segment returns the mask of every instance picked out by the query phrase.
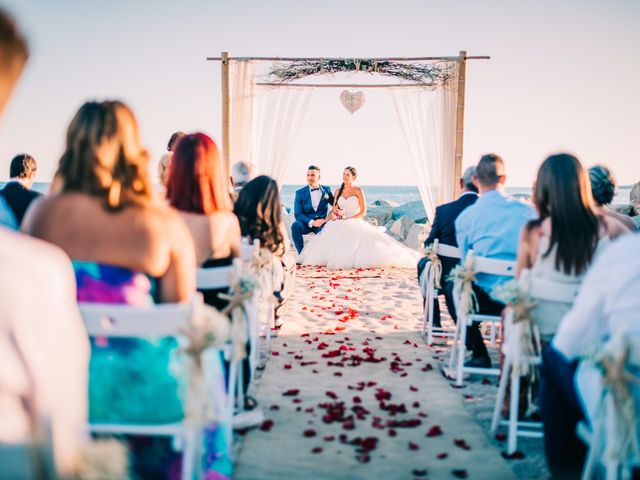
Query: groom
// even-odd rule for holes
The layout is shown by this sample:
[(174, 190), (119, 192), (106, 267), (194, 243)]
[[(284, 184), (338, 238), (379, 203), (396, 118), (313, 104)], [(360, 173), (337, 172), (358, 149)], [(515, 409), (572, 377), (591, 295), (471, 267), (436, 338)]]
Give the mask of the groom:
[(295, 195), (294, 210), (295, 221), (291, 228), (292, 238), (298, 253), (302, 251), (304, 244), (303, 239), (303, 235), (310, 233), (317, 233), (321, 231), (326, 221), (328, 210), (332, 206), (334, 198), (332, 193), (329, 187), (319, 185), (320, 175), (320, 168), (312, 165), (308, 167), (307, 174), (307, 186), (297, 190)]

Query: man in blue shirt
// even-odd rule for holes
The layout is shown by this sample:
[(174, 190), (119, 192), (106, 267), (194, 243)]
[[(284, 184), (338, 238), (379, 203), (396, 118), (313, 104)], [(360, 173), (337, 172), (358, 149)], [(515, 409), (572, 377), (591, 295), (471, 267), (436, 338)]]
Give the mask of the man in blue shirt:
[[(463, 259), (472, 248), (476, 256), (514, 261), (516, 260), (521, 231), (527, 222), (538, 217), (531, 205), (506, 196), (503, 189), (506, 178), (504, 162), (497, 154), (487, 154), (482, 157), (476, 168), (475, 180), (480, 196), (477, 202), (463, 211), (455, 221), (456, 237)], [(504, 307), (502, 303), (497, 302), (490, 297), (492, 289), (507, 281), (511, 277), (479, 274), (474, 287), (479, 306), (479, 313), (490, 315), (499, 315)], [(473, 358), (466, 364), (476, 367), (491, 367), (487, 350), (480, 333), (479, 324), (475, 323), (467, 329), (467, 348), (473, 352)]]

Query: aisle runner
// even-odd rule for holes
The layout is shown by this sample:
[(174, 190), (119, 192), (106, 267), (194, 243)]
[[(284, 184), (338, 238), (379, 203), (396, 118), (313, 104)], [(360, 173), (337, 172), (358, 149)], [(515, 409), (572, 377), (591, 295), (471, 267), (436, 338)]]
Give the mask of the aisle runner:
[(236, 467), (235, 479), (303, 479), (307, 480), (328, 479), (512, 478), (513, 474), (496, 449), (490, 445), (484, 432), (464, 409), (461, 395), (433, 367), (435, 363), (420, 336), (420, 296), (413, 271), (397, 269), (374, 269), (343, 271), (330, 271), (320, 268), (299, 267), (296, 287), (283, 328), (275, 342), (256, 396), (268, 419), (261, 427), (246, 434)]

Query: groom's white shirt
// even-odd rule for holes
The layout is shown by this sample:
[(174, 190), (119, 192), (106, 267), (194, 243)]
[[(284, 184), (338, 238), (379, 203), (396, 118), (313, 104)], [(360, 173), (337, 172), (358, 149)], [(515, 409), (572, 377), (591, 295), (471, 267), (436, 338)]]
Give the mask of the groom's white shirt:
[(312, 206), (313, 206), (313, 209), (317, 211), (318, 206), (322, 197), (323, 192), (321, 187), (319, 186), (317, 190), (313, 191), (311, 191), (311, 187), (309, 187)]

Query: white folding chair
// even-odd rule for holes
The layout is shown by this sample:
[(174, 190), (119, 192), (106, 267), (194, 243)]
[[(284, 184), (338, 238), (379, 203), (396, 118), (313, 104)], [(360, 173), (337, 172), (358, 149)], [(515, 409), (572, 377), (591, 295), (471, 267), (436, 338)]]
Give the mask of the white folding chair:
[[(640, 453), (631, 448), (631, 455), (625, 452), (627, 445), (623, 445), (623, 441), (634, 442), (639, 442), (640, 427), (638, 419), (640, 415), (640, 405), (638, 399), (638, 385), (632, 381), (626, 380), (630, 393), (633, 405), (623, 405), (625, 401), (619, 397), (617, 402), (611, 389), (602, 390), (597, 410), (591, 414), (593, 425), (589, 425), (585, 422), (579, 422), (576, 433), (589, 448), (588, 454), (583, 468), (582, 479), (587, 480), (599, 477), (598, 467), (604, 467), (606, 480), (631, 479), (633, 468), (640, 468)], [(640, 371), (640, 338), (637, 333), (633, 334), (628, 333), (615, 335), (603, 350), (611, 353), (614, 358), (620, 355), (628, 348), (628, 356), (623, 367), (627, 373)], [(635, 420), (635, 424), (618, 410), (618, 404), (633, 410), (632, 416)], [(582, 386), (580, 380), (576, 377), (578, 387)], [(636, 381), (640, 380), (634, 372)], [(623, 434), (622, 429), (628, 429)]]
[[(423, 273), (423, 278), (426, 272), (426, 279), (420, 279), (426, 281), (426, 289), (425, 306), (423, 316), (423, 321), (422, 336), (427, 336), (427, 345), (431, 345), (433, 342), (434, 331), (438, 337), (454, 337), (455, 331), (442, 326), (438, 327), (433, 327), (434, 304), (438, 301), (435, 288), (436, 280), (435, 271), (427, 264)], [(433, 247), (438, 256), (457, 259), (460, 259), (461, 253), (459, 248), (450, 245), (440, 244), (438, 240), (435, 240)]]
[[(226, 266), (206, 268), (199, 268), (196, 273), (196, 286), (199, 291), (206, 290), (214, 290), (231, 289), (233, 280), (240, 277), (243, 267), (242, 260), (238, 259), (234, 259), (232, 265)], [(228, 414), (230, 418), (233, 416), (236, 405), (242, 410), (244, 407), (244, 394), (242, 386), (244, 382), (244, 372), (239, 362), (232, 358), (232, 344), (227, 344), (223, 349), (226, 360), (229, 361), (228, 390)], [(253, 351), (258, 349), (258, 345), (251, 344), (251, 322), (247, 318), (248, 337)], [(252, 311), (254, 307), (249, 307), (248, 312)], [(250, 369), (252, 375), (253, 373), (253, 364)]]
[[(459, 283), (454, 289), (454, 300), (458, 318), (448, 366), (446, 373), (450, 376), (455, 372), (456, 386), (463, 386), (464, 373), (492, 375), (498, 376), (500, 372), (499, 368), (491, 368), (469, 367), (465, 366), (465, 346), (467, 331), (467, 327), (476, 322), (480, 323), (487, 322), (499, 327), (501, 320), (500, 316), (477, 314), (470, 314), (459, 309), (461, 292)], [(475, 256), (474, 251), (470, 250), (467, 255), (471, 260), (475, 273), (511, 277), (515, 276), (515, 262)]]
[[(197, 293), (189, 303), (161, 304), (146, 307), (139, 307), (113, 304), (79, 303), (79, 308), (89, 336), (94, 337), (148, 338), (175, 337), (180, 344), (186, 344), (183, 332), (192, 321), (195, 325), (201, 321), (203, 305), (202, 295)], [(174, 438), (183, 451), (182, 479), (190, 479), (199, 472), (200, 461), (197, 457), (201, 432), (197, 431), (198, 427), (187, 422), (186, 418), (178, 422), (154, 425), (139, 424), (91, 423), (88, 429), (94, 433), (113, 434), (129, 434), (155, 436), (169, 436)], [(227, 436), (231, 440), (231, 418), (226, 418)], [(189, 389), (187, 389), (187, 397), (184, 404), (189, 405)], [(218, 399), (224, 401), (223, 394), (219, 394)], [(188, 385), (189, 378), (185, 378), (185, 385)], [(186, 371), (185, 376), (190, 375)]]
[[(520, 390), (520, 366), (537, 369), (541, 362), (541, 355), (528, 356), (523, 353), (520, 341), (522, 328), (528, 328), (522, 323), (513, 323), (511, 315), (506, 317), (505, 324), (505, 333), (502, 348), (504, 360), (497, 398), (495, 404), (491, 428), (492, 433), (495, 433), (500, 425), (506, 425), (508, 429), (508, 435), (507, 454), (513, 454), (517, 448), (517, 437), (543, 438), (542, 422), (533, 422), (519, 421), (518, 417)], [(543, 279), (532, 278), (528, 270), (522, 270), (519, 282), (522, 290), (526, 292), (530, 302), (544, 301), (549, 302), (573, 303), (580, 285), (571, 284)], [(510, 393), (509, 416), (508, 420), (499, 420), (506, 392), (507, 385), (510, 381)], [(537, 336), (537, 326), (533, 325), (534, 331)]]
[[(254, 377), (258, 363), (260, 352), (260, 340), (259, 329), (260, 325), (259, 318), (259, 302), (260, 294), (258, 293), (249, 303), (247, 320), (249, 329), (249, 335), (251, 347), (250, 359), (252, 382)], [(242, 261), (242, 265), (243, 271), (251, 271), (251, 265), (259, 251), (260, 247), (260, 242), (257, 238), (252, 240), (248, 237), (243, 237), (241, 241), (240, 250), (240, 257)]]
[(19, 443), (0, 443), (0, 478), (4, 478), (14, 480), (30, 480), (34, 479), (43, 480), (56, 480), (57, 476), (54, 461), (51, 436), (50, 425), (48, 421), (43, 421), (39, 433), (42, 437), (29, 442)]

